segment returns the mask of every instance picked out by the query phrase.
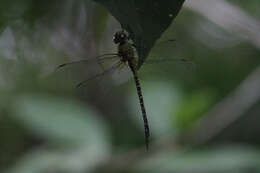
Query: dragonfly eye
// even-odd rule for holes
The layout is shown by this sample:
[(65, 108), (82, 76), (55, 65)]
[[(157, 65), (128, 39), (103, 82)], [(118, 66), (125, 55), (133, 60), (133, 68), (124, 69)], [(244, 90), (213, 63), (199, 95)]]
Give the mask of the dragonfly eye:
[(113, 37), (113, 42), (116, 44), (118, 44), (120, 41), (116, 35)]
[(127, 33), (124, 32), (126, 31), (119, 31), (117, 32), (116, 32), (113, 38), (113, 40), (115, 44), (122, 43), (126, 42), (128, 38)]

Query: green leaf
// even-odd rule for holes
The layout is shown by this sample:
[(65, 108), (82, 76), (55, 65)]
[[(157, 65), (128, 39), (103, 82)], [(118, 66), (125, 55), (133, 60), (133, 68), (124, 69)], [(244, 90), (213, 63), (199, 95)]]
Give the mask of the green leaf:
[(94, 167), (108, 158), (110, 154), (110, 143), (108, 130), (105, 123), (99, 117), (97, 113), (90, 107), (81, 105), (80, 103), (71, 99), (64, 99), (46, 95), (36, 95), (28, 95), (17, 96), (16, 101), (12, 106), (13, 112), (12, 116), (18, 120), (28, 131), (39, 138), (45, 139), (46, 143), (56, 144), (57, 148), (50, 149), (43, 146), (35, 148), (35, 150), (28, 153), (15, 164), (9, 172), (11, 173), (50, 172), (47, 170), (65, 170), (69, 172), (81, 172), (84, 170), (91, 172)]
[(260, 156), (260, 151), (253, 148), (246, 147), (242, 146), (226, 146), (224, 147), (213, 148), (209, 149), (209, 148), (201, 150), (193, 151), (173, 151), (159, 152), (142, 162), (140, 162), (138, 168), (144, 172), (154, 173), (157, 172), (174, 172), (178, 173), (193, 172), (200, 172), (229, 173), (233, 172), (240, 173), (245, 173), (250, 172), (249, 170), (260, 170), (259, 162)]
[(30, 26), (36, 21), (43, 17), (43, 16), (48, 15), (52, 12), (53, 9), (57, 10), (57, 7), (60, 7), (60, 1), (54, 0), (39, 1), (29, 0), (11, 0), (13, 1), (5, 0), (0, 0), (0, 35), (2, 30), (8, 25), (11, 25), (17, 21), (22, 21)]
[(176, 113), (176, 116), (174, 121), (176, 121), (176, 125), (178, 126), (179, 130), (185, 130), (192, 126), (194, 122), (200, 118), (203, 114), (203, 113), (207, 111), (212, 104), (214, 103), (216, 96), (215, 92), (213, 90), (207, 89), (203, 89), (205, 90), (197, 91), (195, 92), (186, 98), (183, 102), (178, 109)]
[(139, 56), (138, 63), (138, 67), (139, 69), (147, 57), (156, 40), (160, 38), (161, 34), (167, 29), (177, 15), (181, 8), (185, 0), (165, 0), (161, 1), (155, 0), (94, 0), (97, 2), (105, 6), (111, 13), (120, 23), (123, 29), (127, 30), (136, 47)]
[(106, 9), (101, 6), (98, 6), (94, 12), (95, 13), (93, 21), (94, 23), (94, 29), (95, 39), (99, 41), (101, 40), (105, 31), (108, 20), (109, 14)]
[(89, 107), (85, 108), (75, 101), (56, 98), (52, 96), (36, 95), (27, 95), (23, 96), (18, 96), (16, 99), (16, 103), (12, 106), (15, 111), (14, 116), (29, 130), (34, 134), (41, 137), (52, 141), (56, 143), (64, 143), (64, 141), (73, 144), (96, 145), (102, 146), (107, 144), (107, 131), (104, 123), (93, 110)]

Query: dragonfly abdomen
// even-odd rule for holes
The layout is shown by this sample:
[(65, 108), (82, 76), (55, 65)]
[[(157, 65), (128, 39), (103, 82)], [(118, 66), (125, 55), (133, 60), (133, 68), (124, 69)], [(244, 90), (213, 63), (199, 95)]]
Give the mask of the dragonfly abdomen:
[(136, 64), (134, 64), (130, 61), (129, 63), (128, 61), (130, 69), (133, 73), (134, 78), (137, 91), (138, 96), (141, 109), (143, 121), (144, 123), (145, 140), (146, 146), (147, 151), (149, 147), (149, 141), (150, 133), (148, 121), (143, 97), (140, 83), (137, 70)]

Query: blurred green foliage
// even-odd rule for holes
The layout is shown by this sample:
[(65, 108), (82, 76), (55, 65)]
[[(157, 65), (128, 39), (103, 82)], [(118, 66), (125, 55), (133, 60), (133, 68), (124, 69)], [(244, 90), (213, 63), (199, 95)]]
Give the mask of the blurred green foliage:
[[(248, 136), (252, 139), (258, 139), (260, 130), (257, 125), (259, 112), (256, 108), (243, 113), (243, 117), (249, 117), (245, 124), (238, 119), (233, 122), (227, 129), (222, 129), (218, 136), (202, 144), (192, 145), (192, 138), (199, 140), (197, 136), (188, 137), (194, 130), (194, 126), (200, 126), (201, 118), (208, 118), (207, 113), (217, 104), (229, 97), (236, 89), (260, 64), (260, 51), (252, 42), (242, 39), (234, 33), (224, 29), (191, 10), (186, 8), (181, 11), (174, 24), (170, 26), (151, 51), (148, 60), (185, 58), (191, 60), (195, 66), (179, 61), (168, 61), (143, 66), (140, 72), (140, 78), (143, 89), (145, 103), (152, 132), (151, 150), (145, 154), (142, 119), (133, 80), (120, 83), (120, 79), (108, 74), (87, 84), (83, 88), (75, 89), (77, 83), (96, 72), (96, 66), (85, 64), (58, 71), (54, 71), (58, 65), (71, 60), (94, 57), (101, 54), (114, 52), (116, 48), (111, 41), (114, 33), (121, 27), (105, 9), (92, 1), (83, 1), (59, 0), (39, 2), (29, 0), (17, 1), (0, 0), (0, 163), (0, 172), (14, 173), (103, 172), (190, 172), (243, 173), (260, 172), (259, 162), (260, 154), (258, 140), (250, 140), (240, 135)], [(257, 0), (252, 1), (228, 1), (255, 17), (259, 17), (256, 7), (260, 5)], [(211, 124), (212, 128), (219, 123), (225, 123), (225, 118)], [(162, 43), (169, 39), (176, 39), (174, 43)], [(238, 128), (232, 129), (236, 122), (240, 122)], [(187, 144), (181, 141), (188, 135)], [(125, 76), (122, 71), (118, 76)], [(204, 129), (205, 133), (210, 129)]]
[(183, 103), (180, 105), (179, 110), (179, 114), (177, 111), (176, 116), (176, 126), (180, 128), (180, 130), (184, 130), (191, 127), (195, 121), (199, 119), (212, 105), (216, 99), (215, 93), (209, 90), (208, 92), (207, 89), (203, 89), (202, 91), (195, 92), (185, 98), (184, 99)]

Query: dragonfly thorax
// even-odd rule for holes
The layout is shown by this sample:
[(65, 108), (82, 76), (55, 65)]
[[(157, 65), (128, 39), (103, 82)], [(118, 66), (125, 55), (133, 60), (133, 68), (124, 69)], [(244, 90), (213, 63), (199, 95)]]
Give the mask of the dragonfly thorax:
[(123, 44), (119, 44), (118, 47), (118, 54), (121, 59), (121, 61), (125, 62), (132, 61), (135, 59), (134, 53), (134, 49), (131, 44), (132, 43), (126, 42)]
[(136, 68), (136, 64), (135, 53), (133, 45), (129, 42), (129, 37), (127, 33), (123, 30), (115, 33), (113, 40), (115, 44), (118, 44), (118, 55), (123, 63), (128, 63), (128, 65), (131, 61), (132, 67), (133, 65), (135, 69)]

